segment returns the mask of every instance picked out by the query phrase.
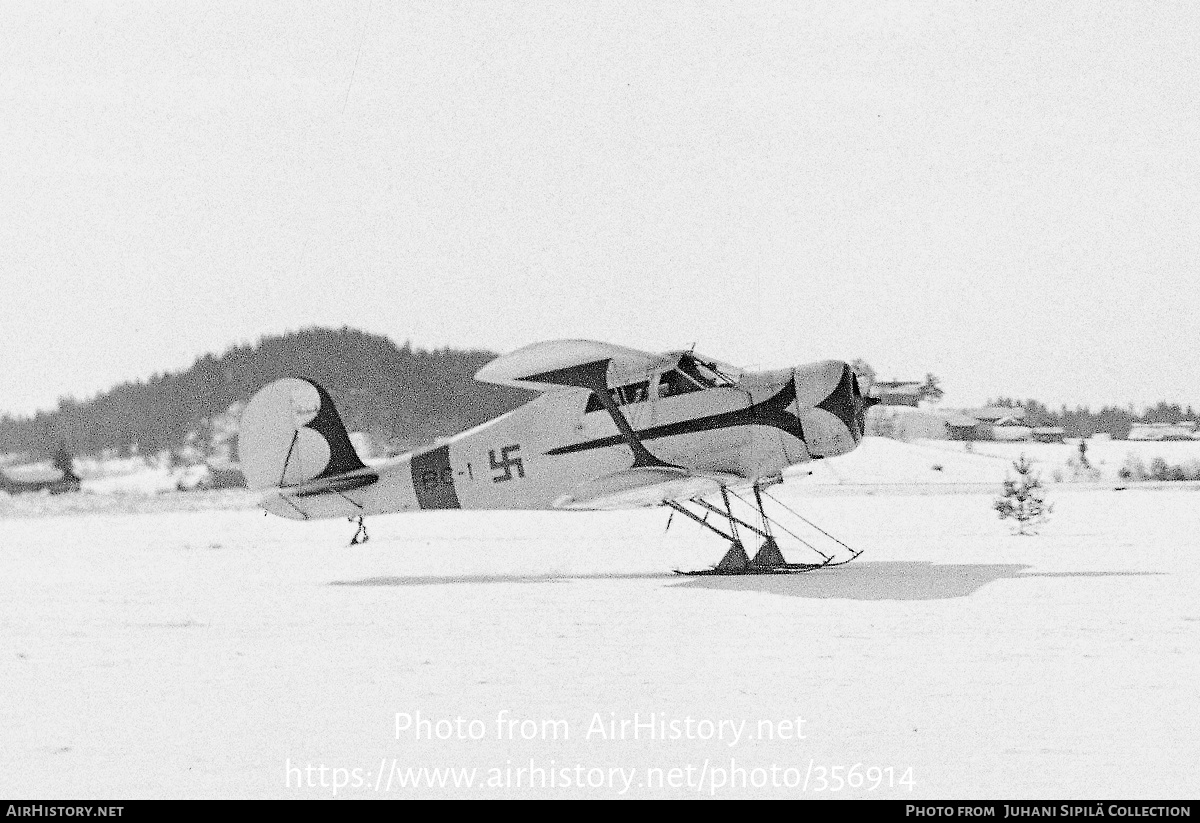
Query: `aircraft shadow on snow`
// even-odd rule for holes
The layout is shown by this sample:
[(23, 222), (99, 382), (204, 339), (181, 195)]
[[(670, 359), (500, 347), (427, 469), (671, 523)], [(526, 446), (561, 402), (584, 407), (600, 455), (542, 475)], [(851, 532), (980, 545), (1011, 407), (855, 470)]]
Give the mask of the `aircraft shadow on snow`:
[(799, 574), (775, 574), (687, 577), (658, 573), (587, 573), (382, 577), (330, 582), (335, 586), (408, 586), (489, 583), (534, 583), (579, 580), (660, 580), (673, 582), (672, 588), (708, 589), (763, 592), (787, 596), (818, 599), (885, 600), (933, 600), (966, 597), (994, 581), (1039, 578), (1095, 578), (1158, 575), (1158, 572), (1026, 572), (1031, 566), (1019, 564), (943, 564), (921, 561), (857, 561), (846, 566)]

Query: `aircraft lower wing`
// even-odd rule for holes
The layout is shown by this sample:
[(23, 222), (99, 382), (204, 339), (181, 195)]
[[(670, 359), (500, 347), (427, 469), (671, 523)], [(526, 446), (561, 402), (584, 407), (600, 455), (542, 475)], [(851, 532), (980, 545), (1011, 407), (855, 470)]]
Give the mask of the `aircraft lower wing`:
[(618, 509), (655, 506), (669, 500), (686, 499), (718, 492), (722, 486), (747, 484), (747, 479), (736, 475), (712, 473), (699, 474), (681, 468), (661, 466), (631, 468), (579, 484), (567, 494), (555, 500), (553, 506), (559, 509)]

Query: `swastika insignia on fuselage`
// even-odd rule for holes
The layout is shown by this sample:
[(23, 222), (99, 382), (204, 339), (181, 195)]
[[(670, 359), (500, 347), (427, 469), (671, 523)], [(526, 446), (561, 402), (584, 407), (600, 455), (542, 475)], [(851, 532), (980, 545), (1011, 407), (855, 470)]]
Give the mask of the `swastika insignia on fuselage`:
[(497, 459), (495, 450), (489, 450), (489, 457), (491, 469), (495, 471), (503, 470), (503, 474), (493, 476), (493, 482), (503, 482), (514, 479), (513, 469), (516, 468), (516, 477), (525, 478), (522, 460), (520, 457), (510, 457), (510, 455), (519, 451), (520, 445), (512, 445), (500, 448), (500, 460)]

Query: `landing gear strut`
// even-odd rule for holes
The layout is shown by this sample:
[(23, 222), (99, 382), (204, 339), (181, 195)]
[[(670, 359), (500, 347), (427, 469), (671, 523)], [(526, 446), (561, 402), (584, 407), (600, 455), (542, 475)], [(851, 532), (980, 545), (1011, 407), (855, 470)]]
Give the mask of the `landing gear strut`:
[(771, 531), (771, 521), (765, 514), (759, 486), (756, 484), (753, 489), (756, 502), (762, 521), (763, 529), (766, 533), (765, 540), (752, 560), (753, 564), (763, 567), (775, 567), (788, 566)]
[[(772, 526), (783, 527), (773, 523), (765, 511), (760, 483), (753, 486), (754, 498), (761, 525), (756, 525), (740, 518), (733, 513), (730, 503), (730, 490), (721, 487), (722, 508), (701, 498), (693, 498), (690, 502), (707, 511), (703, 518), (677, 501), (664, 501), (665, 505), (699, 523), (728, 541), (730, 547), (717, 565), (709, 569), (694, 571), (677, 571), (681, 574), (698, 575), (771, 574), (806, 572), (832, 565), (841, 565), (834, 562), (834, 557), (823, 552), (793, 533), (789, 533), (821, 557), (823, 561), (814, 563), (790, 563), (785, 560), (775, 538)], [(764, 539), (753, 558), (749, 557), (739, 536), (738, 526)], [(724, 531), (708, 522), (709, 513), (726, 519), (729, 531)], [(814, 525), (808, 524), (840, 545), (845, 545)], [(853, 553), (852, 560), (860, 553), (850, 549)]]
[[(365, 543), (370, 539), (366, 529), (363, 517), (359, 516), (357, 519), (357, 529), (349, 545), (355, 545)], [(350, 518), (351, 522), (354, 522), (354, 518)]]

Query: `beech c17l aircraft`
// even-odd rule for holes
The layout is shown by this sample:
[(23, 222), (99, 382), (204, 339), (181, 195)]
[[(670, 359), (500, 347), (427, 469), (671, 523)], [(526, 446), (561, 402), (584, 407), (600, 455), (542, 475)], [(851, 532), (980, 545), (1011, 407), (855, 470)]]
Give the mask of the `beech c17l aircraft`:
[[(832, 554), (820, 563), (785, 563), (762, 502), (765, 487), (781, 481), (785, 467), (851, 452), (863, 436), (865, 409), (878, 401), (864, 397), (849, 365), (829, 359), (793, 368), (749, 373), (686, 350), (657, 354), (586, 340), (558, 340), (530, 345), (490, 362), (475, 374), (479, 381), (540, 391), (540, 396), (513, 411), (430, 446), (369, 467), (359, 459), (327, 391), (309, 379), (287, 378), (270, 383), (252, 396), (240, 420), (239, 453), (249, 488), (261, 492), (260, 505), (269, 512), (292, 519), (357, 518), (359, 529), (351, 543), (367, 539), (362, 516), (433, 509), (586, 510), (667, 505), (729, 540), (730, 550), (710, 574), (804, 571), (831, 564)], [(734, 513), (729, 498), (739, 489), (752, 489), (759, 520), (757, 525)], [(752, 560), (739, 539), (738, 526), (765, 539)], [(726, 520), (728, 532), (708, 523), (710, 513)], [(719, 495), (723, 506), (703, 499)]]

